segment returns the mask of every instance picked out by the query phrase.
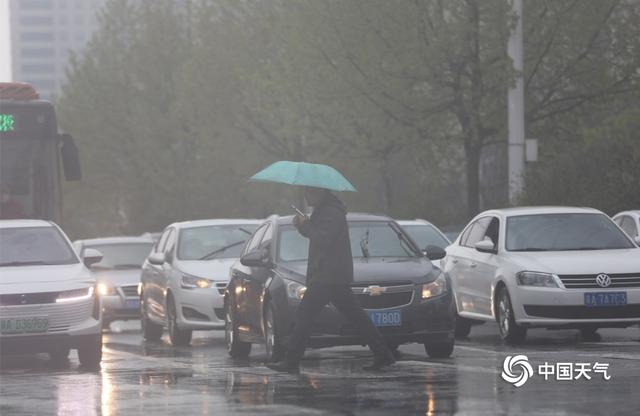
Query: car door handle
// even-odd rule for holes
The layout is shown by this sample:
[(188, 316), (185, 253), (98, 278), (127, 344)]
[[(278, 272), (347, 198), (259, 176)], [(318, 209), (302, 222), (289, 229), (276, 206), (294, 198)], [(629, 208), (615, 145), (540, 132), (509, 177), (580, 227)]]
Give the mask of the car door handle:
[(472, 268), (476, 268), (477, 266), (477, 264), (475, 263), (471, 263), (470, 266)]

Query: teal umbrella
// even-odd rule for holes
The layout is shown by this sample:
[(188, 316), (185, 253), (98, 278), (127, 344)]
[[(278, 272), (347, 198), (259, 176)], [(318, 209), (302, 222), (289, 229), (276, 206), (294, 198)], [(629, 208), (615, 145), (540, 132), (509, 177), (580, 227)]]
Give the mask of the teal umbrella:
[(356, 190), (350, 182), (338, 171), (332, 167), (327, 165), (302, 162), (283, 161), (279, 161), (269, 166), (252, 176), (249, 180), (256, 182), (272, 182), (292, 185), (307, 186), (321, 188), (337, 191), (349, 191), (356, 192)]

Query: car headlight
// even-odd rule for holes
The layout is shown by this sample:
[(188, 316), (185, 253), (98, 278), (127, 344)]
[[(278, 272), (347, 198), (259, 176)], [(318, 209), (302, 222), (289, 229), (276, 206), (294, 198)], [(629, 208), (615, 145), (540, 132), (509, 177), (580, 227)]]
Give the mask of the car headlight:
[(289, 298), (298, 300), (302, 300), (307, 289), (306, 286), (294, 281), (286, 281), (287, 294)]
[(518, 285), (523, 286), (548, 287), (559, 287), (557, 280), (558, 279), (556, 275), (548, 273), (534, 272), (527, 271), (523, 271), (516, 274), (516, 281)]
[(207, 279), (203, 278), (195, 277), (196, 276), (183, 275), (181, 282), (181, 287), (188, 289), (198, 289), (196, 288), (204, 289), (212, 287), (212, 282)]
[(88, 299), (92, 297), (94, 293), (94, 288), (95, 287), (91, 286), (87, 288), (65, 291), (59, 293), (56, 300), (57, 303), (64, 302), (68, 302), (79, 301)]
[(443, 274), (441, 274), (433, 281), (422, 285), (422, 291), (421, 293), (422, 299), (427, 299), (435, 297), (441, 295), (445, 293), (447, 289), (447, 283), (445, 278)]
[(116, 291), (115, 287), (110, 285), (106, 283), (98, 283), (97, 288), (98, 292), (101, 296), (114, 295), (116, 294)]

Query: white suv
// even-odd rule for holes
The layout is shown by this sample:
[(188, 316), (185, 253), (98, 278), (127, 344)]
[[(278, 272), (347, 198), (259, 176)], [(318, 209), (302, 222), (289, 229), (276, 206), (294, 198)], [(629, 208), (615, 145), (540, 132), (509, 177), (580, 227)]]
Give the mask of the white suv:
[(48, 352), (53, 360), (67, 359), (70, 349), (77, 349), (81, 365), (92, 368), (100, 364), (102, 352), (100, 299), (95, 289), (95, 282), (86, 266), (101, 259), (101, 254), (94, 250), (86, 250), (83, 264), (77, 256), (65, 234), (53, 223), (40, 220), (1, 220), (0, 225), (0, 349), (3, 354)]
[(141, 320), (144, 338), (150, 341), (157, 340), (161, 337), (164, 326), (168, 327), (170, 339), (173, 345), (186, 345), (190, 343), (193, 330), (225, 329), (223, 295), (229, 280), (230, 267), (240, 255), (245, 242), (262, 221), (258, 220), (228, 219), (180, 222), (169, 225), (165, 230), (143, 265), (140, 290)]

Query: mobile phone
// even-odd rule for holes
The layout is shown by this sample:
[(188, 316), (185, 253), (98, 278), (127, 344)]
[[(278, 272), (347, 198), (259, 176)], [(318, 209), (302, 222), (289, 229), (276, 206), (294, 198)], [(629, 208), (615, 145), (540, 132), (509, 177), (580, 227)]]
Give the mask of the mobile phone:
[(295, 212), (296, 210), (296, 213), (304, 217), (306, 217), (306, 214), (304, 213), (295, 206), (296, 205), (291, 204), (290, 206)]

